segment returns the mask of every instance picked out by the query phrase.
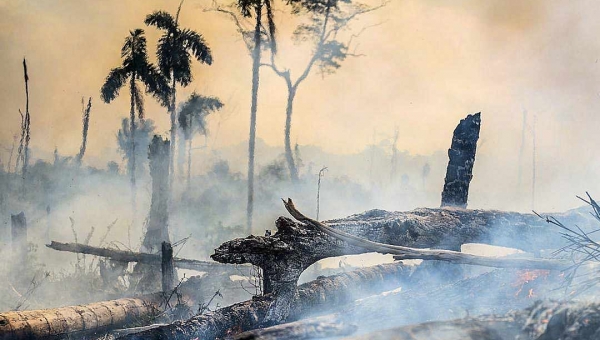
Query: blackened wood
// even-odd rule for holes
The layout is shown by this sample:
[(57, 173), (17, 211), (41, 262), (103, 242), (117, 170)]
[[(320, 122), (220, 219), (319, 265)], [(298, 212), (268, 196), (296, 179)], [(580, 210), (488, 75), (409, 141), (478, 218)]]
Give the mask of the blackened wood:
[(142, 249), (148, 252), (157, 252), (160, 248), (162, 242), (170, 242), (168, 223), (168, 205), (170, 193), (169, 180), (169, 164), (170, 142), (162, 139), (162, 137), (155, 135), (149, 147), (149, 162), (150, 174), (152, 178), (152, 193), (150, 213), (148, 217), (147, 230), (142, 245)]
[(600, 304), (596, 303), (574, 302), (538, 301), (525, 309), (507, 313), (503, 315), (490, 315), (445, 321), (439, 321), (401, 327), (385, 330), (348, 338), (354, 340), (370, 339), (415, 340), (443, 339), (448, 340), (477, 340), (481, 339), (486, 340), (580, 340), (600, 339)]
[(276, 340), (280, 339), (295, 340), (314, 339), (336, 337), (349, 335), (356, 331), (356, 326), (349, 324), (342, 320), (334, 316), (325, 316), (292, 322), (288, 323), (255, 330), (245, 332), (234, 337), (235, 340)]
[(454, 131), (451, 146), (448, 152), (449, 159), (442, 196), (441, 205), (443, 207), (449, 206), (453, 207), (466, 208), (468, 199), (469, 185), (473, 176), (472, 172), (475, 159), (477, 143), (479, 136), (481, 121), (480, 112), (463, 118)]
[[(379, 291), (389, 290), (393, 286), (398, 286), (410, 277), (413, 268), (399, 263), (391, 263), (362, 269), (319, 279), (304, 284), (298, 287), (297, 300), (290, 312), (288, 320), (296, 320), (310, 313), (330, 310), (340, 305)], [(123, 337), (122, 339), (212, 339), (231, 335), (265, 326), (265, 318), (268, 311), (272, 309), (271, 304), (276, 300), (272, 294), (255, 297), (251, 300), (231, 305), (206, 314), (196, 316), (186, 321), (176, 322), (170, 325)]]
[(170, 243), (164, 241), (161, 246), (161, 263), (162, 285), (162, 292), (166, 294), (170, 293), (173, 289), (175, 285), (176, 278), (175, 277), (175, 268), (173, 258), (173, 249)]
[[(152, 190), (151, 205), (146, 227), (146, 232), (143, 240), (141, 249), (143, 252), (156, 253), (160, 252), (162, 242), (170, 242), (168, 223), (168, 209), (170, 194), (169, 171), (169, 164), (170, 144), (168, 140), (163, 140), (162, 137), (155, 135), (150, 143), (148, 156), (149, 162), (150, 174), (152, 178)], [(134, 269), (134, 274), (138, 279), (135, 285), (136, 290), (141, 293), (150, 292), (161, 290), (161, 275), (157, 270), (142, 263), (137, 263)]]

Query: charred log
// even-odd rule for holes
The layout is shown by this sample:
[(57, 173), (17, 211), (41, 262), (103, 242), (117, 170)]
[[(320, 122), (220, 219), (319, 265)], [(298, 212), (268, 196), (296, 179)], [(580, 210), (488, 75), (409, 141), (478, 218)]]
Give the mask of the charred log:
[[(325, 224), (330, 230), (373, 242), (402, 247), (404, 257), (409, 255), (407, 247), (458, 249), (465, 243), (485, 243), (516, 248), (532, 252), (549, 248), (558, 248), (563, 245), (558, 229), (548, 224), (536, 215), (494, 211), (451, 209), (419, 209), (408, 213), (375, 210), (343, 219), (329, 221)], [(251, 236), (226, 242), (217, 248), (211, 257), (218, 262), (239, 264), (250, 263), (263, 268), (264, 292), (277, 294), (278, 300), (273, 305), (273, 313), (268, 314), (270, 322), (278, 323), (285, 319), (285, 312), (290, 308), (289, 304), (295, 299), (294, 294), (298, 278), (304, 270), (317, 261), (324, 258), (370, 252), (365, 247), (340, 241), (338, 236), (327, 235), (311, 219), (295, 214), (302, 223), (296, 223), (282, 216), (276, 221), (277, 233), (270, 236)], [(546, 260), (526, 260), (519, 267), (565, 269), (569, 264)], [(562, 220), (573, 222), (578, 220), (583, 227), (592, 220), (582, 213), (572, 212), (560, 216)], [(498, 259), (479, 258), (481, 264), (496, 261), (497, 265), (507, 267), (515, 266), (516, 262), (502, 265)], [(439, 251), (431, 250), (427, 254), (438, 260), (442, 259)], [(461, 258), (475, 259), (472, 255), (461, 254)], [(412, 255), (424, 256), (422, 249)], [(457, 253), (451, 252), (444, 255), (454, 257)], [(390, 253), (388, 246), (384, 252)]]
[(485, 316), (446, 321), (440, 321), (408, 326), (385, 330), (350, 338), (356, 340), (365, 339), (420, 340), (438, 339), (460, 340), (458, 339), (513, 340), (586, 340), (600, 338), (600, 304), (596, 303), (568, 302), (546, 302), (538, 301), (527, 309), (515, 312), (510, 312), (501, 316)]
[(346, 336), (351, 334), (356, 331), (356, 326), (346, 323), (338, 318), (330, 316), (322, 317), (298, 321), (245, 332), (234, 337), (235, 340), (272, 340), (283, 339), (294, 340), (313, 339)]
[(472, 172), (475, 159), (477, 142), (479, 138), (480, 127), (481, 123), (480, 113), (469, 115), (464, 119), (462, 119), (454, 131), (451, 146), (448, 152), (449, 159), (442, 196), (441, 206), (444, 207), (448, 206), (453, 207), (466, 208), (468, 199), (469, 185), (473, 176)]
[(173, 249), (170, 243), (164, 241), (161, 246), (161, 263), (162, 285), (162, 292), (166, 294), (171, 292), (175, 286), (176, 280), (176, 274), (174, 266), (173, 255)]
[[(310, 312), (330, 310), (336, 306), (352, 301), (358, 297), (364, 296), (385, 290), (400, 285), (403, 280), (409, 278), (413, 268), (399, 263), (386, 264), (319, 279), (299, 286), (297, 293), (297, 302), (290, 311), (289, 320), (296, 320)], [(209, 339), (232, 335), (245, 331), (267, 326), (265, 318), (275, 299), (273, 294), (267, 294), (202, 315), (196, 316), (186, 321), (176, 322), (170, 325), (123, 337), (123, 339), (190, 339), (194, 338)]]

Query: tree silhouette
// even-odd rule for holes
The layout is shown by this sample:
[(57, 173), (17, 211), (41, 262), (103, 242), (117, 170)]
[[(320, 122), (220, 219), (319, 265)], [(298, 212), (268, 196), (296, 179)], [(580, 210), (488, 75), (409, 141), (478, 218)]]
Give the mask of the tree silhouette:
[(82, 133), (82, 143), (80, 147), (80, 150), (76, 157), (77, 164), (80, 166), (87, 147), (87, 139), (89, 126), (89, 122), (91, 110), (92, 103), (91, 102), (91, 96), (88, 100), (87, 106), (85, 106), (84, 98), (82, 96), (82, 126), (83, 124)]
[(348, 40), (343, 42), (340, 38), (339, 33), (348, 27), (351, 22), (361, 15), (378, 9), (385, 6), (387, 2), (375, 7), (370, 7), (360, 4), (356, 4), (349, 0), (293, 0), (292, 5), (294, 14), (304, 13), (309, 15), (310, 19), (308, 23), (301, 23), (294, 32), (294, 39), (298, 42), (311, 41), (314, 46), (309, 59), (299, 74), (294, 80), (289, 69), (283, 69), (277, 66), (274, 55), (272, 55), (271, 62), (263, 65), (269, 67), (280, 77), (285, 80), (287, 91), (286, 118), (284, 135), (285, 153), (292, 181), (298, 181), (299, 177), (296, 162), (293, 155), (290, 138), (292, 121), (293, 107), (299, 85), (307, 78), (316, 65), (322, 75), (334, 73), (348, 56), (358, 56), (351, 51), (352, 39), (358, 37), (366, 28), (356, 34), (352, 34)]
[(176, 114), (176, 85), (178, 84), (184, 87), (188, 86), (193, 80), (191, 72), (191, 58), (193, 57), (199, 62), (210, 65), (213, 61), (211, 52), (202, 35), (192, 30), (179, 27), (179, 17), (183, 0), (179, 6), (174, 18), (170, 13), (163, 11), (156, 11), (146, 17), (145, 25), (153, 26), (165, 32), (158, 40), (157, 53), (158, 65), (161, 72), (167, 79), (170, 84), (170, 98), (166, 106), (170, 114), (171, 125), (170, 136), (171, 140), (170, 165), (171, 172), (170, 177), (170, 183), (172, 184), (174, 169), (174, 160), (176, 140), (177, 125)]
[[(147, 48), (147, 42), (142, 29), (137, 29), (130, 32), (125, 41), (121, 51), (121, 56), (123, 61), (121, 66), (112, 69), (106, 79), (104, 84), (101, 89), (101, 98), (105, 103), (109, 103), (118, 96), (121, 88), (129, 81), (130, 99), (130, 115), (129, 119), (130, 127), (129, 137), (130, 147), (130, 154), (136, 154), (136, 149), (135, 137), (136, 127), (135, 119), (136, 108), (140, 120), (144, 120), (144, 104), (143, 97), (139, 82), (146, 86), (146, 91), (150, 93), (158, 99), (163, 105), (167, 102), (169, 94), (168, 84), (155, 66), (148, 61)], [(132, 192), (132, 204), (135, 211), (136, 179), (136, 157), (128, 157), (128, 172), (130, 176), (130, 180)]]
[[(251, 100), (248, 157), (247, 224), (248, 233), (251, 233), (252, 227), (253, 206), (254, 200), (254, 161), (256, 134), (257, 106), (259, 83), (259, 69), (261, 65), (261, 52), (264, 40), (269, 47), (272, 55), (275, 55), (277, 51), (277, 45), (275, 37), (276, 29), (271, 0), (238, 0), (234, 3), (244, 18), (254, 18), (254, 25), (252, 30), (245, 29), (235, 13), (233, 11), (220, 7), (213, 8), (215, 10), (229, 15), (238, 27), (238, 31), (242, 36), (247, 47), (251, 52), (252, 62), (252, 79)], [(263, 23), (263, 7), (266, 13), (266, 29)]]
[(178, 117), (178, 122), (184, 138), (187, 143), (188, 152), (187, 177), (187, 188), (190, 189), (191, 165), (191, 158), (192, 142), (194, 134), (207, 135), (206, 117), (213, 112), (221, 109), (224, 105), (217, 97), (209, 97), (200, 95), (194, 92), (185, 103), (181, 106)]

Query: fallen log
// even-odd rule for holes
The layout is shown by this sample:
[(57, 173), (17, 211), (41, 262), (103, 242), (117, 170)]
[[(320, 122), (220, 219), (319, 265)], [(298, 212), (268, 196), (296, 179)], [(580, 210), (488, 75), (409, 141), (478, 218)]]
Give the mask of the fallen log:
[(395, 254), (394, 259), (399, 260), (417, 259), (443, 261), (455, 263), (501, 268), (545, 269), (546, 270), (564, 270), (575, 266), (575, 263), (569, 261), (548, 259), (510, 258), (480, 256), (454, 251), (435, 249), (437, 250), (421, 249), (386, 244), (370, 241), (330, 227), (322, 223), (305, 216), (296, 209), (291, 199), (283, 203), (290, 214), (297, 220), (313, 227), (330, 236), (334, 237), (351, 245), (363, 248), (367, 251), (378, 252), (385, 254)]
[[(408, 256), (407, 247), (439, 248), (455, 250), (465, 243), (486, 243), (513, 247), (531, 251), (559, 247), (564, 244), (558, 228), (548, 224), (536, 215), (489, 211), (453, 209), (420, 209), (407, 213), (393, 213), (377, 210), (339, 220), (320, 223), (297, 214), (297, 211), (291, 210), (293, 216), (301, 220), (299, 224), (281, 216), (276, 222), (277, 233), (270, 236), (251, 236), (226, 242), (217, 248), (211, 258), (219, 262), (236, 264), (251, 263), (263, 269), (263, 292), (278, 295), (278, 301), (273, 305), (274, 309), (268, 316), (268, 322), (281, 323), (286, 317), (285, 312), (294, 299), (294, 294), (300, 274), (313, 263), (324, 258), (369, 252), (374, 250), (339, 240), (339, 235), (348, 235), (373, 242), (401, 246), (403, 256)], [(541, 268), (558, 270), (568, 268), (570, 263), (551, 260), (516, 260), (485, 258), (453, 252), (441, 254), (439, 250), (419, 250), (415, 259), (427, 255), (438, 260), (442, 259), (490, 265), (501, 267)], [(593, 221), (592, 217), (578, 211), (573, 211), (562, 215), (561, 219), (571, 221), (578, 220), (581, 227)], [(316, 225), (326, 225), (332, 233), (326, 233)], [(388, 246), (384, 252), (391, 252)]]
[(428, 322), (420, 324), (384, 330), (362, 335), (346, 338), (346, 340), (429, 340), (435, 339), (452, 340), (514, 340), (520, 333), (520, 324), (514, 316), (497, 317), (491, 316), (481, 316), (483, 317), (461, 319), (457, 320)]
[[(296, 295), (297, 300), (289, 314), (289, 319), (294, 320), (302, 317), (309, 312), (326, 311), (354, 300), (359, 297), (390, 289), (399, 285), (410, 277), (414, 267), (398, 263), (390, 263), (318, 279), (299, 286)], [(210, 339), (223, 337), (270, 325), (265, 323), (265, 317), (275, 300), (273, 293), (255, 297), (251, 300), (231, 305), (206, 314), (196, 316), (186, 321), (179, 321), (169, 325), (122, 337), (121, 339)]]
[[(96, 247), (78, 243), (64, 243), (52, 241), (47, 247), (55, 250), (92, 255), (109, 258), (112, 260), (120, 262), (136, 262), (159, 266), (161, 265), (161, 255), (157, 254), (142, 253), (123, 250)], [(180, 258), (173, 258), (175, 267), (206, 272), (230, 272), (237, 275), (250, 276), (250, 266), (244, 265), (233, 266), (228, 264)]]
[(297, 340), (337, 337), (349, 335), (356, 331), (356, 326), (349, 324), (338, 318), (330, 316), (327, 316), (298, 321), (245, 332), (234, 337), (234, 340), (276, 340), (280, 339)]
[(161, 313), (160, 305), (165, 301), (160, 294), (152, 294), (134, 298), (126, 298), (77, 306), (64, 307), (53, 309), (10, 312), (0, 313), (0, 339), (5, 340), (40, 339), (50, 339), (66, 337), (77, 337), (90, 334), (98, 334), (112, 329), (148, 323)]
[(438, 284), (412, 280), (400, 290), (390, 291), (360, 299), (345, 305), (338, 305), (337, 311), (333, 314), (315, 317), (311, 316), (297, 324), (298, 328), (302, 324), (311, 325), (322, 319), (335, 319), (342, 323), (357, 325), (357, 333), (362, 334), (388, 328), (437, 320), (448, 320), (470, 315), (494, 314), (504, 314), (510, 311), (527, 308), (539, 296), (551, 296), (560, 297), (561, 293), (556, 289), (564, 278), (546, 271), (532, 272), (501, 269), (448, 284)]
[(600, 339), (600, 303), (537, 301), (527, 309), (498, 316), (491, 315), (446, 321), (439, 321), (401, 327), (376, 332), (352, 337), (347, 339), (357, 340), (368, 339), (413, 340), (443, 339), (448, 340), (557, 340), (583, 340)]

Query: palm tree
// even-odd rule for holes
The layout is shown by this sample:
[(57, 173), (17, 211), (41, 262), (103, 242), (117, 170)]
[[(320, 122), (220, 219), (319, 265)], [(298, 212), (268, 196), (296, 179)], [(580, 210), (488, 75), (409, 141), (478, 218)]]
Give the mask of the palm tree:
[[(248, 18), (252, 17), (254, 11), (255, 25), (253, 36), (252, 58), (253, 62), (252, 69), (252, 78), (251, 101), (250, 118), (248, 164), (247, 230), (250, 234), (252, 230), (253, 203), (254, 193), (254, 160), (256, 131), (257, 107), (259, 80), (259, 70), (261, 63), (261, 46), (263, 34), (267, 35), (272, 55), (276, 54), (277, 50), (275, 35), (276, 28), (274, 22), (271, 0), (237, 0), (237, 5), (242, 15)], [(268, 33), (262, 31), (263, 26), (262, 22), (263, 5), (266, 9)]]
[[(167, 101), (169, 90), (168, 85), (156, 67), (148, 61), (146, 38), (142, 29), (137, 29), (130, 32), (125, 41), (121, 51), (121, 56), (123, 60), (122, 65), (112, 69), (106, 79), (104, 84), (101, 89), (101, 98), (105, 103), (109, 103), (118, 96), (121, 88), (129, 81), (130, 99), (130, 154), (135, 155), (135, 132), (137, 124), (135, 122), (136, 114), (136, 108), (140, 120), (144, 120), (144, 104), (143, 97), (139, 82), (145, 85), (146, 91), (152, 94), (163, 103)], [(135, 157), (128, 157), (128, 171), (130, 175), (130, 180), (132, 192), (132, 204), (135, 211), (136, 166)]]
[(192, 141), (194, 134), (198, 133), (205, 136), (207, 135), (206, 118), (209, 114), (222, 108), (224, 105), (218, 98), (199, 95), (195, 91), (181, 107), (178, 118), (179, 126), (182, 130), (184, 138), (188, 145), (187, 183), (188, 191), (190, 188), (191, 166), (191, 159)]
[(188, 86), (192, 82), (191, 65), (191, 59), (192, 55), (199, 62), (210, 65), (213, 61), (210, 49), (201, 34), (189, 29), (182, 29), (179, 25), (179, 16), (183, 0), (180, 4), (175, 17), (164, 11), (156, 11), (146, 17), (145, 24), (163, 30), (164, 34), (159, 38), (157, 50), (158, 65), (161, 72), (167, 79), (170, 83), (170, 97), (167, 106), (170, 114), (171, 124), (170, 136), (171, 140), (170, 166), (171, 170), (170, 181), (172, 185), (173, 176), (175, 148), (176, 142), (176, 85), (178, 84), (184, 87)]

